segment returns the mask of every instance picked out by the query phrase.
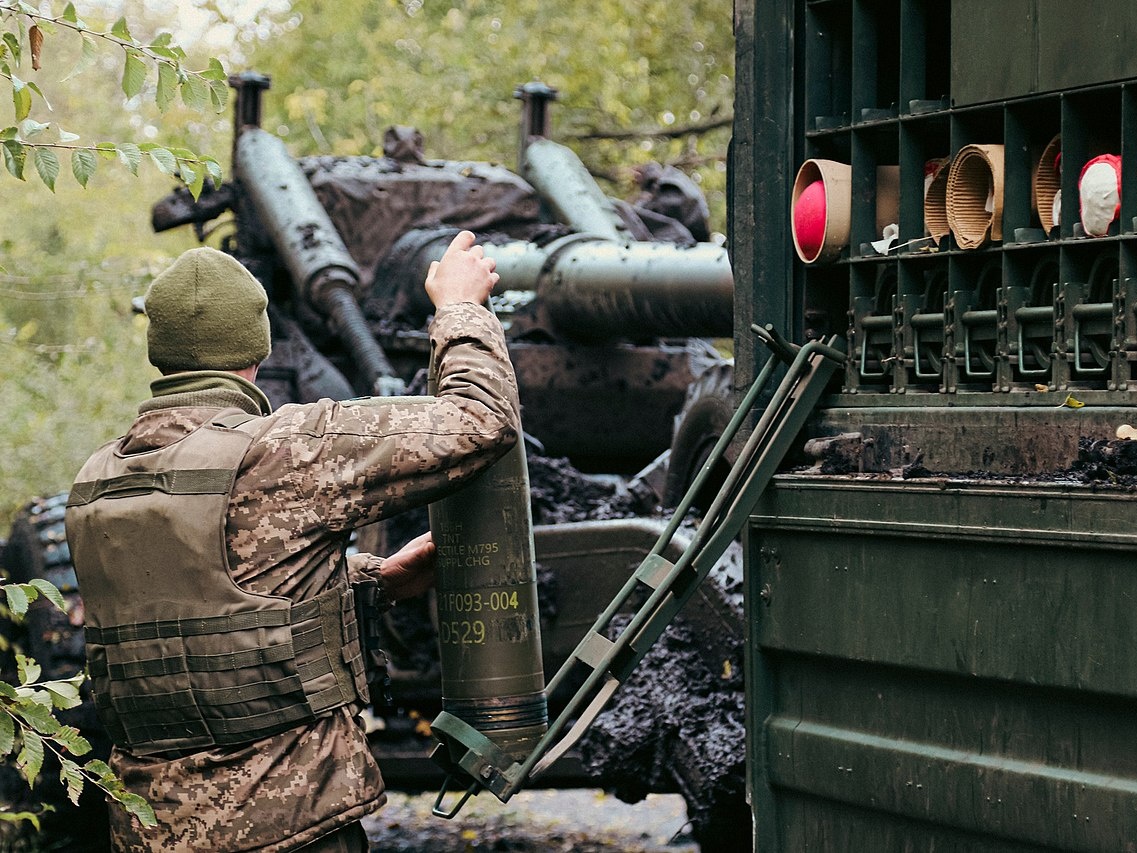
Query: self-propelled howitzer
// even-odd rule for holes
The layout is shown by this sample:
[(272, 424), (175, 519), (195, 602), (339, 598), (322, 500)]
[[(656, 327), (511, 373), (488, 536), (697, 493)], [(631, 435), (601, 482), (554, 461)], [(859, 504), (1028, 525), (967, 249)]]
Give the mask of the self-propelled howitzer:
[[(261, 383), (273, 403), (401, 392), (427, 364), (426, 326), (433, 310), (421, 285), (427, 270), (459, 228), (474, 230), (502, 275), (495, 306), (506, 327), (529, 432), (551, 455), (566, 456), (590, 470), (633, 473), (668, 449), (690, 386), (710, 364), (722, 361), (706, 341), (732, 335), (733, 277), (724, 247), (691, 236), (706, 231), (706, 222), (671, 218), (665, 204), (635, 206), (607, 198), (572, 151), (546, 138), (548, 89), (531, 85), (518, 89), (524, 108), (520, 175), (494, 164), (428, 160), (423, 156), (421, 136), (409, 128), (388, 129), (384, 157), (290, 157), (281, 139), (259, 127), (260, 100), (268, 78), (248, 73), (231, 79), (237, 92), (232, 182), (192, 203), (178, 191), (154, 205), (153, 223), (158, 231), (193, 221), (202, 235), (204, 222), (232, 209), (236, 228), (223, 238), (224, 247), (247, 265), (269, 290), (274, 334), (273, 354), (261, 370)], [(707, 209), (696, 187), (673, 170), (655, 183), (696, 211)]]

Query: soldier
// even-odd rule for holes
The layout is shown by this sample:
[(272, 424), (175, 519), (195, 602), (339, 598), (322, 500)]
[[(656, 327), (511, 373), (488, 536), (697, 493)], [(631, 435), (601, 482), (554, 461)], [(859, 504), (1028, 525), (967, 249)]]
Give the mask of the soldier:
[(352, 529), (438, 498), (497, 460), (520, 436), (518, 395), (502, 329), (484, 304), (499, 277), (470, 232), (461, 232), (427, 277), (426, 290), (437, 310), (430, 334), (438, 372), (437, 397), (369, 398), (285, 406), (274, 412), (252, 380), (271, 347), (264, 289), (236, 260), (211, 248), (190, 249), (153, 281), (145, 297), (149, 360), (163, 372), (126, 434), (97, 450), (80, 471), (68, 502), (67, 533), (86, 608), (88, 659), (99, 715), (115, 744), (110, 763), (129, 790), (149, 800), (159, 825), (147, 830), (121, 809), (112, 809), (112, 844), (117, 850), (365, 851), (368, 845), (359, 820), (385, 803), (383, 780), (356, 716), (367, 690), (351, 581), (378, 580), (379, 599), (395, 600), (421, 593), (433, 583), (434, 545), (426, 533), (389, 558), (344, 559), (344, 550)]

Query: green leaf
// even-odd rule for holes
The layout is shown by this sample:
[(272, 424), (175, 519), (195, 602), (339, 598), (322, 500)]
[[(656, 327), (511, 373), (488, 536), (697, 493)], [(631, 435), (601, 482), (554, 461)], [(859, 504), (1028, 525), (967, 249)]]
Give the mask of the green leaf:
[(182, 83), (180, 89), (183, 102), (187, 107), (197, 110), (203, 109), (208, 99), (208, 88), (205, 82), (199, 77), (191, 75)]
[(70, 753), (77, 756), (81, 756), (90, 752), (91, 748), (90, 742), (80, 734), (79, 730), (71, 726), (62, 726), (55, 736), (55, 739)]
[(133, 38), (130, 34), (128, 24), (125, 17), (120, 17), (112, 27), (111, 32), (114, 36), (126, 42), (133, 43)]
[(15, 126), (10, 126), (1, 130), (0, 131), (0, 141), (14, 139), (18, 136), (18, 128)]
[[(180, 175), (183, 181), (189, 189), (195, 200), (200, 192), (200, 186), (204, 180), (198, 175), (198, 170), (184, 160), (179, 160), (179, 169)], [(195, 183), (199, 186), (198, 193), (193, 192)]]
[[(8, 171), (16, 177), (23, 179), (23, 167), (26, 156), (26, 147), (13, 140), (4, 140), (5, 161)], [(19, 584), (7, 584), (0, 587), (6, 596), (9, 608), (15, 617), (21, 617), (26, 614), (29, 603), (27, 594)], [(18, 168), (14, 168), (9, 161), (9, 156), (13, 160), (18, 160)], [(18, 154), (14, 149), (18, 148)]]
[(28, 82), (28, 88), (43, 100), (45, 106), (49, 111), (53, 111), (52, 107), (38, 85), (34, 82)]
[(53, 706), (60, 709), (66, 709), (78, 706), (81, 702), (78, 686), (66, 681), (45, 681), (40, 686), (50, 694)]
[(77, 149), (72, 152), (71, 161), (72, 172), (77, 182), (85, 188), (90, 178), (96, 170), (97, 161), (94, 153), (87, 149)]
[(20, 132), (24, 139), (30, 138), (50, 127), (50, 123), (46, 124), (28, 118), (20, 123)]
[(62, 20), (73, 25), (75, 29), (82, 31), (87, 29), (87, 25), (82, 19), (78, 17), (75, 9), (73, 3), (68, 3), (63, 13)]
[(51, 735), (59, 730), (61, 723), (53, 716), (49, 698), (47, 706), (35, 701), (25, 700), (13, 708), (14, 712), (31, 726), (31, 728), (41, 733)]
[(223, 181), (223, 173), (221, 165), (217, 160), (209, 156), (203, 156), (202, 159), (208, 172), (214, 183), (215, 187), (220, 188)]
[[(40, 578), (36, 578), (30, 581), (30, 585), (36, 589), (58, 609), (62, 611), (66, 611), (66, 603), (61, 593), (55, 585), (45, 579)], [(63, 135), (61, 132), (61, 140)], [(72, 138), (76, 138), (72, 134)]]
[[(24, 180), (24, 163), (27, 158), (27, 150), (22, 144), (13, 139), (3, 140), (3, 164), (10, 174), (22, 181)], [(9, 597), (7, 606), (11, 607), (11, 601)], [(28, 610), (25, 604), (24, 613)], [(6, 592), (8, 587), (3, 587)]]
[(19, 679), (22, 685), (32, 684), (38, 680), (41, 674), (42, 670), (35, 660), (22, 654), (18, 653), (16, 656)]
[(128, 49), (126, 53), (122, 78), (122, 90), (128, 98), (135, 97), (141, 93), (146, 77), (146, 65), (141, 55), (137, 50)]
[(187, 181), (187, 186), (194, 200), (198, 199), (202, 192), (206, 175), (206, 170), (202, 168), (192, 170), (187, 176), (183, 168), (183, 178)]
[(53, 192), (55, 191), (55, 183), (60, 170), (60, 165), (57, 155), (51, 149), (43, 148), (36, 148), (34, 155), (34, 161), (38, 174), (46, 186)]
[(11, 54), (14, 63), (18, 66), (21, 62), (22, 51), (19, 39), (15, 33), (9, 31), (5, 31), (2, 38)]
[(164, 31), (158, 33), (150, 44), (148, 49), (153, 50), (160, 48), (168, 48), (171, 44), (173, 40), (172, 32)]
[(22, 733), (22, 747), (16, 759), (18, 767), (30, 785), (34, 784), (35, 780), (41, 769), (44, 756), (44, 748), (42, 739), (36, 732), (26, 729)]
[(172, 176), (177, 173), (177, 161), (173, 154), (168, 150), (164, 148), (156, 146), (147, 151), (148, 154), (158, 169), (164, 174)]
[(14, 721), (11, 715), (4, 711), (0, 710), (0, 759), (2, 759), (11, 753), (15, 744), (15, 728)]
[(98, 154), (105, 159), (112, 159), (118, 156), (117, 151), (117, 146), (112, 142), (101, 142), (96, 144), (95, 148)]
[(157, 822), (153, 809), (147, 801), (139, 795), (128, 793), (124, 793), (117, 795), (112, 795), (124, 805), (129, 813), (135, 816), (144, 827), (156, 826)]
[(11, 823), (17, 823), (27, 820), (39, 833), (40, 829), (39, 814), (27, 811), (19, 812), (10, 812), (6, 810), (8, 806), (0, 806), (0, 821)]
[(97, 777), (100, 785), (103, 785), (105, 780), (114, 780), (114, 774), (106, 762), (100, 759), (92, 759), (84, 764), (84, 770), (89, 773)]
[(72, 69), (60, 82), (65, 82), (82, 73), (96, 62), (97, 58), (97, 50), (92, 37), (85, 34), (81, 36), (82, 42), (82, 48), (80, 57)]
[(128, 168), (134, 176), (138, 176), (138, 168), (141, 161), (141, 152), (139, 148), (136, 144), (128, 142), (124, 142), (116, 145), (116, 149), (120, 162)]
[(209, 87), (210, 97), (213, 108), (215, 112), (222, 112), (225, 108), (228, 99), (229, 89), (226, 83), (219, 81), (209, 81)]
[(210, 58), (207, 69), (201, 73), (201, 77), (207, 80), (221, 82), (227, 81), (227, 74), (220, 60), (216, 58)]
[(31, 104), (31, 91), (26, 83), (14, 75), (10, 79), (12, 87), (12, 93), (15, 115), (17, 122), (22, 121), (27, 118), (30, 112)]
[(16, 688), (12, 685), (7, 683), (6, 681), (0, 680), (0, 697), (6, 698), (12, 700), (17, 699), (18, 695)]
[(80, 767), (74, 762), (65, 758), (61, 758), (60, 782), (66, 786), (68, 797), (72, 804), (78, 806), (84, 783), (84, 778)]
[(176, 97), (178, 82), (178, 76), (174, 67), (164, 62), (158, 62), (158, 82), (155, 97), (156, 103), (160, 111), (165, 112)]

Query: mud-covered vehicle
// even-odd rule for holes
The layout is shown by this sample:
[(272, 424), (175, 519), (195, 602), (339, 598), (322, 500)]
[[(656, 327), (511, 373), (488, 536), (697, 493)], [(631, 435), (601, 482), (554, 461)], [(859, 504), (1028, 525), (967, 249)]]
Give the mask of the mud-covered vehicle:
[[(712, 343), (732, 335), (733, 278), (725, 250), (709, 240), (706, 204), (694, 183), (674, 169), (652, 166), (641, 171), (642, 196), (632, 204), (607, 198), (572, 152), (548, 138), (548, 105), (556, 93), (537, 83), (522, 87), (521, 158), (517, 172), (490, 163), (429, 160), (414, 129), (390, 128), (383, 157), (291, 157), (280, 140), (258, 127), (266, 77), (248, 73), (230, 80), (236, 91), (232, 180), (195, 200), (179, 188), (151, 209), (156, 232), (191, 224), (199, 237), (221, 233), (221, 247), (249, 267), (269, 292), (273, 347), (256, 380), (274, 405), (373, 394), (425, 393), (430, 310), (420, 283), (458, 229), (471, 229), (495, 260), (502, 280), (492, 304), (504, 324), (519, 384), (529, 466), (546, 674), (555, 672), (659, 536), (661, 506), (674, 505), (701, 466), (730, 413), (731, 364)], [(654, 791), (683, 793), (695, 835), (708, 850), (749, 849), (750, 831), (743, 772), (741, 565), (735, 553), (701, 592), (580, 745), (547, 772), (541, 784), (605, 786), (632, 802)], [(428, 724), (441, 705), (434, 607), (426, 596), (393, 609), (384, 622), (393, 702), (374, 706), (367, 715), (372, 744), (391, 788), (437, 789), (442, 773), (428, 758), (433, 744)], [(82, 607), (63, 532), (64, 495), (31, 503), (12, 527), (2, 562), (15, 580), (45, 577), (65, 591), (69, 612), (34, 607), (22, 643), (50, 672), (70, 674), (83, 666)], [(426, 510), (407, 513), (360, 531), (354, 547), (385, 554), (427, 527)], [(75, 833), (80, 821), (55, 792), (59, 832)], [(99, 735), (88, 702), (76, 724)], [(98, 802), (81, 820), (102, 821)], [(101, 837), (98, 828), (79, 831), (86, 838)]]

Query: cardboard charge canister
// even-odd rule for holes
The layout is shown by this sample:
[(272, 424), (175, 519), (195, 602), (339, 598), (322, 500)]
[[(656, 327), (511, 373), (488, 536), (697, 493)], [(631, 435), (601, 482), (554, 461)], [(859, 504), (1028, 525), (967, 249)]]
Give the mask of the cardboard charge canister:
[(982, 246), (989, 240), (1002, 241), (1002, 224), (1004, 169), (1004, 145), (968, 145), (960, 149), (952, 162), (947, 180), (947, 216), (949, 226), (958, 246), (963, 249), (974, 249)]
[(791, 206), (791, 222), (794, 245), (798, 257), (806, 264), (830, 262), (837, 259), (849, 242), (851, 201), (851, 168), (848, 164), (822, 159), (811, 159), (805, 161), (799, 169), (793, 186)]

